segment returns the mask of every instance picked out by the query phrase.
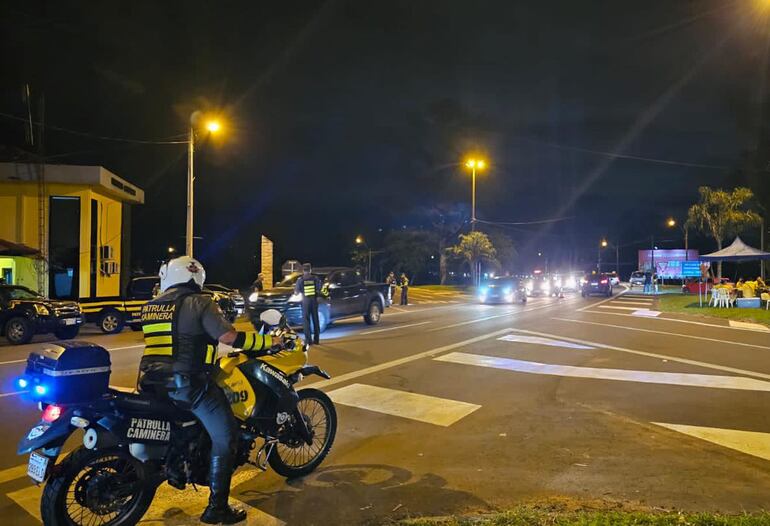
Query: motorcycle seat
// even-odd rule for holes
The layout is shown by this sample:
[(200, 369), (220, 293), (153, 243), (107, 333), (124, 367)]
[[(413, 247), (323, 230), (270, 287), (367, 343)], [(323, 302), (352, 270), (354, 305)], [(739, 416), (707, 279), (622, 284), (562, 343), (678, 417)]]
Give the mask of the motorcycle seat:
[(188, 412), (176, 406), (169, 398), (153, 394), (148, 392), (136, 393), (132, 393), (120, 391), (112, 391), (113, 395), (118, 407), (127, 411), (146, 412), (151, 412), (168, 418), (179, 419), (185, 419)]

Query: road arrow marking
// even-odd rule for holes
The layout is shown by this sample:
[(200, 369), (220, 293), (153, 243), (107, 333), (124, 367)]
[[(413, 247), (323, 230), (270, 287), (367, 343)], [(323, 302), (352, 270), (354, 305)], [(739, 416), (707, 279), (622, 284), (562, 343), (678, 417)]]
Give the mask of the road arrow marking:
[(630, 370), (581, 367), (548, 364), (482, 355), (454, 352), (434, 359), (439, 361), (500, 369), (524, 373), (581, 378), (683, 386), (758, 391), (770, 392), (770, 382), (737, 376), (729, 376)]
[(559, 340), (534, 336), (529, 336), (518, 334), (509, 334), (497, 339), (501, 341), (506, 341), (541, 345), (586, 350), (595, 349), (595, 347)]
[(753, 456), (770, 461), (770, 433), (717, 428), (677, 424), (652, 422), (656, 425), (728, 448)]

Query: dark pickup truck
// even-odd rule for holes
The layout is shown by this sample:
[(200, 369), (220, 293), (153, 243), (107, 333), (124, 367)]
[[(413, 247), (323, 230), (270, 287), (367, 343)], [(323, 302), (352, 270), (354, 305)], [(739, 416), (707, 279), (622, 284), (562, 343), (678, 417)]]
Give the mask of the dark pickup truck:
[(35, 334), (52, 333), (59, 339), (71, 339), (76, 337), (83, 321), (79, 305), (73, 301), (51, 300), (23, 286), (9, 285), (0, 285), (0, 334), (4, 335), (11, 344), (16, 345), (28, 343)]
[[(313, 268), (313, 274), (321, 279), (328, 285), (329, 297), (321, 299), (319, 303), (319, 323), (321, 332), (332, 322), (339, 319), (362, 316), (367, 324), (374, 325), (378, 323), (385, 308), (390, 305), (388, 284), (365, 282), (359, 272), (351, 268), (343, 267)], [(276, 309), (285, 314), (290, 326), (302, 326), (302, 318), (301, 295), (295, 294), (294, 287), (301, 273), (292, 273), (273, 288), (262, 292), (252, 292), (247, 301), (247, 311), (252, 322), (257, 329), (261, 326), (259, 317), (262, 312), (269, 309)]]
[[(94, 323), (104, 332), (109, 334), (118, 333), (127, 325), (133, 330), (141, 330), (140, 317), (141, 307), (155, 296), (160, 279), (156, 276), (141, 276), (132, 278), (127, 287), (125, 297), (97, 298), (81, 298), (80, 303), (87, 322)], [(219, 305), (225, 315), (230, 321), (234, 321), (238, 315), (236, 303), (231, 294), (215, 290), (210, 290), (204, 285), (203, 292), (210, 295)]]

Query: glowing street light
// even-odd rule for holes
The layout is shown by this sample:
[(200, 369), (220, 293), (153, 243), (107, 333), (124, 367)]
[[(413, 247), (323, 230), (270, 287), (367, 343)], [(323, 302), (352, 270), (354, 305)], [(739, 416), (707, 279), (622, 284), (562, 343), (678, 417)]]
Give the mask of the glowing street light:
[[(194, 236), (193, 232), (194, 204), (194, 163), (195, 141), (195, 133), (196, 127), (200, 127), (202, 115), (200, 111), (194, 111), (190, 117), (190, 123), (188, 143), (188, 169), (187, 200), (186, 243), (185, 252), (187, 256), (193, 257), (193, 242)], [(213, 119), (208, 119), (203, 124), (203, 128), (210, 134), (219, 133), (222, 127), (220, 121)]]
[(359, 235), (357, 235), (355, 239), (355, 243), (358, 245), (362, 245), (364, 243), (364, 239), (363, 236)]
[(475, 230), (476, 216), (476, 171), (485, 169), (487, 163), (482, 159), (468, 158), (464, 165), (472, 170), (472, 215), (471, 222), (472, 230)]
[(601, 242), (601, 246), (602, 248), (606, 248), (608, 245), (608, 241), (606, 239), (602, 239)]
[(169, 254), (174, 254), (176, 251), (175, 247), (171, 246), (170, 245), (167, 249), (167, 250)]
[(668, 227), (673, 227), (677, 224), (675, 219), (673, 218), (669, 218), (666, 223)]

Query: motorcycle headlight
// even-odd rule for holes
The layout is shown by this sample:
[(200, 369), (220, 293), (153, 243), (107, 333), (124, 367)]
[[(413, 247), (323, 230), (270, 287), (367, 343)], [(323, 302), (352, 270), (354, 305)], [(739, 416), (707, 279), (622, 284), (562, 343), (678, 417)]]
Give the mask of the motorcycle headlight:
[(291, 302), (300, 302), (302, 299), (302, 295), (298, 293), (295, 293), (290, 296), (288, 301)]
[(259, 295), (260, 294), (256, 291), (254, 292), (253, 292), (249, 295), (248, 300), (249, 302), (253, 303), (257, 302)]
[(38, 315), (45, 316), (51, 315), (50, 314), (50, 312), (48, 308), (44, 305), (39, 304), (35, 304), (34, 306), (36, 311)]

